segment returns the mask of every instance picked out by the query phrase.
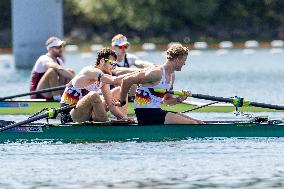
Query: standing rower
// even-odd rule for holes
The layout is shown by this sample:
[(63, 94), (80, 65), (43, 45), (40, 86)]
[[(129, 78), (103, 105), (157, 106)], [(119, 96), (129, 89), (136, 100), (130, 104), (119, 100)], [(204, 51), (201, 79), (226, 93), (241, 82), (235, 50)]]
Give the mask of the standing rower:
[(137, 84), (139, 85), (136, 91), (135, 96), (134, 105), (135, 109), (135, 113), (137, 117), (138, 123), (143, 125), (152, 124), (199, 124), (204, 122), (179, 113), (169, 112), (161, 109), (161, 104), (162, 102), (169, 105), (174, 105), (183, 102), (191, 92), (185, 91), (184, 90), (185, 96), (178, 97), (176, 98), (169, 94), (168, 93), (164, 94), (154, 92), (154, 89), (160, 89), (171, 90), (174, 78), (173, 76), (175, 71), (181, 71), (181, 69), (185, 64), (188, 54), (188, 48), (181, 45), (172, 45), (166, 52), (167, 56), (166, 61), (163, 65), (152, 67), (142, 70), (138, 73), (136, 72), (124, 78), (122, 82), (121, 89), (120, 103), (116, 105), (120, 106), (124, 105), (126, 102), (127, 93), (133, 84)]
[[(106, 121), (108, 120), (106, 111), (107, 113), (108, 109), (118, 120), (125, 119), (129, 119), (127, 116), (127, 103), (123, 107), (119, 107), (115, 106), (115, 102), (119, 99), (120, 91), (120, 87), (116, 87), (111, 90), (109, 84), (120, 85), (123, 76), (117, 77), (111, 76), (113, 68), (115, 68), (116, 64), (116, 53), (109, 48), (104, 48), (97, 52), (97, 56), (96, 65), (88, 66), (82, 69), (70, 82), (67, 86), (62, 96), (61, 102), (61, 106), (65, 106), (71, 104), (76, 104), (76, 107), (70, 111), (66, 111), (62, 113), (61, 118), (62, 123), (71, 122), (81, 122), (93, 120), (94, 121)], [(100, 94), (101, 91), (102, 97)]]
[[(50, 88), (66, 84), (73, 78), (75, 74), (73, 70), (64, 67), (64, 62), (62, 58), (63, 54), (63, 46), (66, 42), (57, 37), (50, 37), (46, 42), (47, 54), (40, 56), (36, 62), (33, 68), (31, 76), (31, 81), (30, 92), (43, 89)], [(31, 98), (36, 99), (45, 99), (53, 101), (60, 101), (61, 95), (63, 91), (54, 91), (52, 92), (32, 95)]]

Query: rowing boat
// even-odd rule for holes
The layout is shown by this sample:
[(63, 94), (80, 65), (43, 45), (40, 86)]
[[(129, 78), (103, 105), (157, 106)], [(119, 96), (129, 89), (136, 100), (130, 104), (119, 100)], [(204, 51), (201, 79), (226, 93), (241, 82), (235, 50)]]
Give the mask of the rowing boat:
[[(43, 109), (44, 108), (58, 108), (59, 106), (59, 102), (50, 102), (37, 99), (38, 100), (24, 99), (20, 99), (22, 100), (4, 101), (0, 101), (0, 115), (27, 115), (32, 114)], [(227, 104), (221, 103), (223, 104), (215, 104), (211, 106), (207, 106), (200, 109), (194, 110), (194, 112), (233, 112), (235, 109), (233, 105), (231, 104)], [(191, 101), (187, 101), (187, 102), (173, 106), (170, 106), (162, 105), (162, 108), (171, 111), (180, 112), (188, 110), (195, 107), (204, 105), (204, 103), (199, 103)], [(249, 112), (274, 112), (278, 110), (275, 110), (250, 106), (248, 107), (244, 107), (238, 108), (242, 111)], [(128, 110), (128, 114), (130, 115), (134, 115), (133, 107), (133, 103), (129, 103)]]
[(115, 122), (99, 122), (73, 123), (62, 125), (56, 124), (32, 123), (13, 128), (0, 133), (0, 142), (31, 141), (51, 141), (74, 142), (96, 142), (119, 141), (157, 141), (178, 140), (192, 138), (221, 137), (284, 137), (284, 122), (275, 120), (273, 121), (267, 121), (263, 122), (255, 121), (244, 122), (238, 121), (209, 121), (202, 125), (138, 125), (134, 123), (122, 122), (117, 121)]

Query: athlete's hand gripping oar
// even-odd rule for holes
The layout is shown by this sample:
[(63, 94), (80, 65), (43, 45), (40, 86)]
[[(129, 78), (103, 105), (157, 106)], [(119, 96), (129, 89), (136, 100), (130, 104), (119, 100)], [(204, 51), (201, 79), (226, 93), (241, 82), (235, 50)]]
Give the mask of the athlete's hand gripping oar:
[(35, 91), (27, 93), (25, 93), (14, 95), (4, 97), (0, 97), (0, 101), (4, 101), (5, 100), (14, 98), (18, 97), (27, 96), (35, 94), (45, 93), (54, 91), (63, 90), (65, 89), (66, 85), (61, 85), (63, 86), (59, 86), (45, 89)]
[(38, 120), (46, 118), (50, 118), (52, 119), (56, 118), (57, 114), (75, 107), (76, 105), (77, 104), (72, 104), (56, 109), (50, 109), (44, 113), (42, 114), (28, 119), (14, 124), (8, 125), (2, 128), (0, 128), (0, 132), (2, 132), (9, 129), (24, 125), (30, 123), (31, 123)]
[[(198, 94), (192, 94), (188, 96), (194, 98), (208, 100), (222, 102), (228, 103), (232, 103), (235, 107), (252, 106), (264, 108), (266, 108), (278, 110), (284, 110), (284, 106), (280, 105), (266, 104), (267, 103), (252, 102), (246, 99), (238, 97), (228, 98), (212, 96), (208, 95)], [(167, 91), (163, 89), (155, 89), (154, 88), (155, 92), (162, 93), (168, 93), (180, 96), (184, 96), (186, 94), (182, 91)]]

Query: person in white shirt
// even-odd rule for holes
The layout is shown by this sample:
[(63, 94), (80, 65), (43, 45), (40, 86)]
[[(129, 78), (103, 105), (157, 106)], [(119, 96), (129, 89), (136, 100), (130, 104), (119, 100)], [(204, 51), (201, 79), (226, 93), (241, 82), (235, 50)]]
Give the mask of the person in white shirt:
[[(46, 42), (46, 47), (48, 52), (44, 55), (41, 55), (36, 62), (32, 70), (31, 76), (31, 80), (30, 91), (34, 91), (59, 86), (66, 84), (73, 78), (75, 74), (73, 70), (68, 68), (64, 68), (63, 53), (63, 46), (66, 42), (57, 37), (50, 37)], [(45, 99), (51, 101), (60, 101), (63, 91), (54, 91), (46, 93), (31, 95), (31, 99)]]

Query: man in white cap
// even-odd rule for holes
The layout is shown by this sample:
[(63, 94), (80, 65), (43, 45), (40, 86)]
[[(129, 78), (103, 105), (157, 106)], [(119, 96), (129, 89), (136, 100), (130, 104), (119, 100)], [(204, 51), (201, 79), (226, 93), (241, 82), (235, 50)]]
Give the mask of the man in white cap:
[(129, 42), (128, 42), (126, 37), (125, 36), (121, 34), (116, 34), (112, 39), (112, 47), (115, 52), (117, 56), (117, 61), (118, 63), (117, 67), (113, 72), (114, 74), (119, 75), (126, 73), (132, 72), (138, 70), (129, 67), (134, 66), (138, 68), (145, 68), (153, 65), (152, 63), (145, 61), (139, 60), (138, 57), (132, 54), (127, 53), (127, 50), (129, 46)]
[[(63, 54), (63, 46), (66, 42), (57, 37), (50, 37), (46, 42), (46, 47), (48, 52), (44, 55), (41, 55), (36, 62), (33, 68), (31, 76), (31, 82), (30, 91), (40, 90), (43, 89), (50, 88), (66, 84), (73, 78), (75, 74), (73, 70), (64, 68), (64, 63), (62, 59)], [(32, 99), (45, 99), (51, 101), (60, 101), (63, 91), (53, 91), (48, 93), (36, 94), (31, 96)]]

